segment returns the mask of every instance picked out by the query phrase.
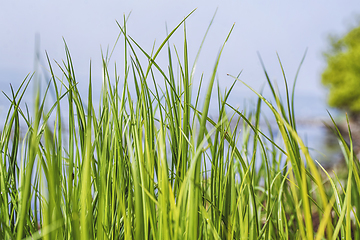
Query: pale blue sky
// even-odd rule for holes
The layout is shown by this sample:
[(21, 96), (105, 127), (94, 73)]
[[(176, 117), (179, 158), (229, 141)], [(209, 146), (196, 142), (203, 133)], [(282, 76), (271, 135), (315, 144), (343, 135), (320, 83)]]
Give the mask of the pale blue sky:
[[(25, 76), (34, 69), (34, 56), (35, 34), (39, 33), (41, 37), (41, 53), (48, 52), (51, 59), (59, 61), (65, 58), (62, 36), (67, 41), (73, 58), (79, 83), (87, 83), (89, 68), (89, 59), (93, 62), (94, 76), (100, 76), (100, 45), (104, 49), (115, 42), (119, 29), (115, 21), (122, 22), (123, 15), (132, 11), (128, 24), (129, 34), (147, 50), (151, 50), (154, 39), (159, 43), (165, 36), (165, 21), (169, 29), (174, 27), (193, 9), (198, 8), (187, 22), (190, 57), (194, 58), (204, 33), (216, 9), (218, 10), (214, 23), (210, 31), (197, 68), (198, 74), (205, 71), (205, 78), (209, 76), (219, 49), (233, 23), (236, 25), (224, 52), (218, 74), (222, 84), (227, 87), (233, 80), (225, 75), (229, 73), (235, 75), (243, 69), (242, 79), (257, 89), (266, 81), (256, 52), (261, 54), (271, 78), (281, 83), (282, 77), (276, 54), (279, 53), (287, 75), (291, 83), (306, 48), (309, 50), (299, 77), (298, 91), (300, 95), (313, 95), (321, 99), (325, 99), (325, 93), (320, 83), (320, 75), (325, 65), (321, 52), (327, 48), (327, 35), (331, 33), (343, 34), (355, 24), (360, 13), (360, 2), (355, 0), (341, 1), (316, 0), (292, 1), (286, 0), (266, 1), (130, 1), (123, 3), (111, 1), (32, 1), (0, 2), (0, 76), (1, 90), (9, 92), (9, 83), (18, 84)], [(122, 63), (122, 46), (117, 46), (113, 60)], [(172, 40), (180, 49), (182, 44), (182, 30)]]

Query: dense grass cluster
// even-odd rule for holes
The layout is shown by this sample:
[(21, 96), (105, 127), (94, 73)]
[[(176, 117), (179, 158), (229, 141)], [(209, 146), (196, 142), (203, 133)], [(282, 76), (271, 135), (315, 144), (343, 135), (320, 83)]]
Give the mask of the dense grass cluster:
[[(87, 100), (80, 96), (70, 53), (66, 45), (66, 60), (56, 65), (63, 73), (62, 77), (55, 76), (51, 60), (48, 67), (52, 77), (45, 95), (36, 97), (34, 114), (21, 107), (22, 99), (32, 77), (26, 78), (18, 89), (7, 96), (11, 104), (0, 140), (0, 239), (7, 239), (174, 239), (323, 239), (360, 238), (359, 163), (354, 154), (351, 141), (348, 145), (339, 133), (339, 142), (343, 150), (348, 173), (345, 179), (339, 179), (335, 173), (329, 173), (315, 162), (297, 133), (294, 109), (294, 92), (289, 93), (285, 76), (286, 100), (282, 101), (264, 69), (273, 97), (272, 103), (259, 94), (255, 109), (248, 111), (237, 109), (226, 103), (234, 85), (224, 93), (217, 87), (218, 105), (217, 119), (209, 118), (209, 106), (221, 53), (232, 30), (227, 37), (217, 59), (203, 99), (199, 99), (201, 85), (193, 100), (192, 83), (203, 79), (193, 79), (198, 53), (193, 66), (189, 64), (185, 26), (183, 54), (170, 47), (169, 38), (184, 24), (185, 18), (157, 48), (148, 53), (127, 35), (126, 24), (119, 25), (124, 42), (124, 52), (125, 66), (122, 75), (116, 69), (113, 80), (108, 70), (109, 58), (103, 57), (103, 85), (98, 111), (94, 105), (92, 91), (92, 79), (90, 74)], [(277, 140), (271, 127), (263, 131), (260, 126), (261, 107), (269, 107), (277, 123)], [(168, 51), (168, 64), (164, 69), (156, 62), (160, 51)], [(50, 107), (45, 107), (50, 87), (55, 91), (57, 101)], [(147, 65), (140, 62), (139, 55), (145, 55), (148, 60)], [(25, 123), (26, 131), (21, 133), (21, 122)], [(160, 81), (164, 81), (164, 89), (157, 86)], [(70, 112), (64, 120), (63, 110)], [(237, 75), (233, 83), (240, 81)]]

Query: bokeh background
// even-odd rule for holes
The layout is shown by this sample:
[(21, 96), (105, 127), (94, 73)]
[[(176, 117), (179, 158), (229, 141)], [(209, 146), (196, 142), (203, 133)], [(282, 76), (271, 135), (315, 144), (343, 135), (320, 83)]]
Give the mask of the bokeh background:
[[(242, 70), (241, 79), (258, 91), (264, 87), (264, 95), (268, 94), (265, 77), (258, 56), (260, 54), (271, 79), (278, 83), (280, 91), (284, 91), (283, 77), (277, 56), (277, 52), (285, 69), (288, 82), (292, 85), (297, 70), (306, 50), (307, 54), (299, 75), (296, 91), (295, 103), (300, 135), (315, 149), (322, 149), (320, 154), (314, 151), (316, 157), (326, 159), (335, 156), (331, 149), (324, 150), (328, 141), (326, 131), (322, 122), (328, 119), (327, 110), (336, 116), (344, 114), (328, 107), (326, 103), (326, 89), (320, 84), (321, 74), (327, 65), (321, 53), (329, 48), (328, 36), (331, 34), (341, 36), (360, 23), (360, 1), (330, 1), (320, 0), (290, 1), (130, 1), (124, 3), (112, 1), (1, 1), (0, 6), (0, 89), (6, 93), (10, 93), (10, 84), (16, 89), (27, 74), (37, 71), (44, 73), (38, 79), (46, 80), (46, 51), (53, 64), (65, 58), (64, 39), (69, 47), (74, 63), (77, 80), (86, 93), (89, 76), (89, 66), (91, 61), (95, 95), (100, 93), (101, 85), (101, 54), (112, 48), (120, 32), (116, 21), (123, 25), (124, 16), (130, 16), (127, 23), (128, 34), (150, 53), (154, 42), (157, 47), (166, 36), (166, 29), (170, 30), (195, 8), (197, 9), (186, 22), (187, 35), (191, 62), (193, 61), (206, 30), (215, 12), (216, 16), (202, 50), (194, 80), (195, 87), (204, 72), (204, 82), (209, 79), (217, 54), (231, 27), (235, 23), (234, 29), (223, 53), (217, 77), (220, 85), (223, 90), (230, 86), (233, 81), (227, 74), (237, 75)], [(243, 85), (238, 83), (230, 99), (232, 105), (242, 108), (246, 102), (250, 103), (257, 98)], [(115, 62), (121, 67), (123, 63), (123, 44), (120, 40), (113, 54), (110, 62)], [(5, 96), (0, 95), (0, 120), (3, 125), (9, 103)], [(179, 29), (170, 42), (182, 50), (183, 31)], [(31, 105), (34, 91), (28, 91), (25, 100)], [(166, 53), (158, 58), (166, 64)], [(35, 59), (38, 52), (41, 61)]]

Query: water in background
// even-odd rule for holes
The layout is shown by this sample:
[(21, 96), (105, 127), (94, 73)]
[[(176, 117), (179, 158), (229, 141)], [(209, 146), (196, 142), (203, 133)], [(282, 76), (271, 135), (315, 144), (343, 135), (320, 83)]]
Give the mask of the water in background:
[[(326, 103), (326, 98), (324, 93), (321, 94), (320, 89), (318, 93), (302, 91), (295, 91), (295, 115), (298, 133), (307, 147), (313, 159), (318, 161), (326, 168), (330, 167), (342, 160), (342, 154), (336, 138), (332, 131), (327, 126), (333, 126), (329, 113), (337, 121), (340, 117), (343, 121), (345, 114), (335, 109), (330, 108)], [(277, 130), (278, 128), (276, 122), (268, 106), (264, 103), (262, 103), (262, 112), (268, 119), (275, 134), (279, 133)], [(251, 104), (243, 104), (253, 106), (252, 109), (255, 109), (256, 98), (252, 96), (248, 95), (246, 101)], [(265, 133), (267, 128), (264, 118), (261, 119), (260, 126)], [(266, 94), (265, 98), (269, 101), (273, 103), (274, 101), (270, 94)], [(230, 101), (236, 102), (235, 97), (240, 95), (235, 94), (235, 96), (230, 97)], [(283, 104), (286, 102), (286, 98), (282, 97)], [(242, 104), (238, 104), (239, 109), (242, 110)], [(300, 86), (303, 83), (299, 82)]]
[[(325, 96), (320, 91), (317, 93), (302, 91), (295, 91), (295, 111), (297, 122), (297, 129), (300, 136), (308, 147), (313, 158), (317, 160), (326, 167), (336, 163), (341, 159), (340, 149), (332, 133), (327, 128), (324, 123), (331, 124), (327, 109), (335, 118), (341, 114), (339, 112), (329, 108), (326, 104)], [(243, 87), (239, 87), (234, 90), (230, 96), (229, 101), (231, 106), (238, 107), (240, 111), (246, 109), (250, 110), (255, 109), (255, 104), (257, 99), (255, 94), (250, 91), (245, 91)], [(34, 101), (34, 96), (35, 92), (34, 84), (31, 84), (25, 95), (21, 107), (24, 109), (28, 107), (31, 114)], [(9, 101), (3, 95), (0, 101), (0, 128), (4, 125), (8, 109), (10, 105)], [(276, 131), (277, 127), (275, 120), (272, 120), (272, 113), (264, 102), (262, 105), (262, 113), (266, 115), (272, 126)], [(101, 89), (101, 81), (94, 81), (93, 84), (95, 105)], [(215, 119), (218, 117), (213, 114), (218, 112), (214, 94), (209, 115)], [(49, 95), (49, 101), (46, 103), (48, 110), (55, 101), (50, 90)], [(81, 89), (83, 95), (83, 99), (86, 99), (87, 85), (83, 83)], [(10, 86), (5, 87), (4, 92), (11, 98)], [(62, 110), (64, 114), (63, 119), (67, 119), (66, 102)], [(264, 96), (271, 102), (275, 102), (269, 93)], [(265, 121), (262, 118), (261, 125), (262, 129), (266, 129)], [(13, 83), (15, 91), (21, 81)], [(41, 85), (41, 91), (44, 91), (46, 85), (43, 81)], [(298, 83), (300, 90), (303, 84), (300, 80)], [(283, 96), (282, 101), (286, 100)], [(23, 122), (23, 128), (26, 124)], [(35, 79), (32, 83), (36, 83)], [(195, 88), (192, 92), (196, 92)], [(215, 88), (212, 92), (215, 93)], [(27, 106), (25, 106), (25, 101)]]

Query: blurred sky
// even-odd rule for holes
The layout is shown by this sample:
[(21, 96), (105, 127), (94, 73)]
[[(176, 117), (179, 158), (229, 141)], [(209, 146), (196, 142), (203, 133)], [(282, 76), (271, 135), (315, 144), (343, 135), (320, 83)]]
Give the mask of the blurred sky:
[[(235, 27), (223, 53), (218, 75), (221, 86), (229, 86), (233, 80), (225, 75), (229, 73), (236, 76), (243, 69), (241, 79), (258, 90), (266, 82), (257, 53), (261, 55), (271, 79), (282, 85), (282, 76), (276, 53), (279, 54), (289, 81), (291, 84), (306, 49), (308, 49), (306, 58), (299, 76), (297, 91), (309, 107), (314, 103), (309, 96), (314, 96), (323, 106), (326, 93), (320, 83), (321, 73), (325, 66), (321, 53), (328, 48), (327, 35), (332, 34), (344, 34), (358, 23), (360, 11), (360, 1), (351, 0), (343, 1), (315, 0), (291, 1), (287, 0), (267, 1), (252, 1), (248, 0), (230, 1), (131, 1), (124, 2), (116, 1), (0, 1), (0, 76), (1, 90), (10, 93), (9, 82), (16, 87), (26, 75), (34, 70), (35, 36), (38, 32), (40, 39), (40, 53), (45, 61), (45, 50), (48, 52), (50, 59), (60, 61), (65, 58), (63, 37), (66, 40), (73, 58), (78, 81), (86, 86), (89, 70), (89, 61), (92, 60), (93, 76), (101, 76), (101, 48), (105, 51), (108, 46), (112, 47), (120, 31), (115, 20), (122, 24), (124, 15), (131, 13), (127, 26), (129, 35), (135, 39), (149, 53), (156, 38), (157, 47), (166, 36), (165, 22), (170, 30), (177, 25), (192, 9), (198, 8), (186, 22), (190, 59), (193, 60), (210, 20), (217, 9), (217, 13), (202, 52), (197, 69), (198, 76), (205, 71), (205, 79), (209, 79), (218, 52), (233, 23)], [(111, 61), (121, 63), (123, 59), (123, 45), (118, 45)], [(181, 50), (183, 30), (181, 28), (171, 41)], [(240, 84), (233, 96), (248, 95)], [(1, 95), (0, 103), (6, 99)], [(102, 77), (98, 77), (99, 87)]]

